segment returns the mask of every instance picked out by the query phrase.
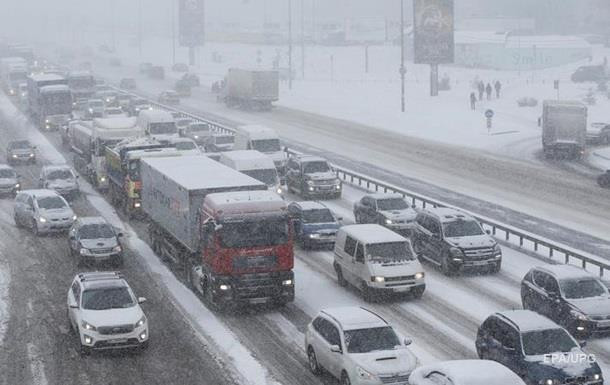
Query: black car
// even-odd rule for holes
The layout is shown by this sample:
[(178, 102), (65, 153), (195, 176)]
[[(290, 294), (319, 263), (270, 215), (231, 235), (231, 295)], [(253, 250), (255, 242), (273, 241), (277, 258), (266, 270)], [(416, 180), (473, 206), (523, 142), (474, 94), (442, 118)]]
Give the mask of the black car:
[(607, 170), (605, 173), (600, 175), (597, 179), (597, 181), (600, 187), (606, 188), (610, 188), (610, 170)]
[(32, 164), (36, 162), (36, 146), (34, 146), (27, 140), (19, 140), (15, 141), (12, 141), (8, 143), (6, 151), (7, 161), (8, 165), (13, 165), (19, 163), (28, 163)]
[(439, 266), (446, 276), (466, 270), (484, 270), (496, 273), (500, 271), (502, 259), (502, 251), (496, 240), (484, 231), (479, 222), (471, 216), (452, 208), (432, 208), (419, 211), (412, 229), (411, 240), (414, 248), (419, 257)]
[(564, 384), (603, 385), (602, 371), (592, 356), (585, 353), (574, 338), (564, 329), (549, 319), (529, 310), (513, 310), (493, 314), (486, 319), (478, 330), (475, 344), (479, 358), (499, 362), (519, 375), (529, 385)]
[(610, 292), (604, 283), (596, 276), (575, 266), (567, 265), (551, 265), (531, 269), (524, 277), (521, 284), (521, 294), (522, 304), (525, 309), (529, 309), (548, 317), (567, 329), (571, 334), (580, 339), (602, 334), (610, 334)]
[(606, 69), (604, 65), (593, 65), (589, 66), (582, 66), (577, 69), (571, 76), (571, 80), (574, 82), (597, 82), (607, 80)]
[(69, 244), (70, 256), (77, 259), (79, 266), (86, 263), (109, 262), (121, 267), (123, 261), (123, 248), (119, 240), (123, 233), (117, 233), (113, 227), (102, 217), (78, 217), (69, 230)]
[(339, 222), (343, 218), (338, 218), (325, 206), (321, 203), (312, 201), (305, 201), (303, 202), (292, 202), (288, 207), (289, 214), (294, 222), (295, 235), (298, 243), (304, 248), (311, 248), (315, 246), (334, 246), (337, 231), (340, 226)]
[(292, 156), (287, 163), (286, 180), (286, 184), (288, 191), (299, 194), (300, 196), (308, 198), (313, 197), (328, 197), (338, 199), (341, 195), (342, 186), (341, 182), (325, 159), (319, 157), (307, 155)]
[(410, 236), (410, 231), (415, 220), (417, 213), (412, 206), (410, 206), (400, 194), (389, 194), (379, 193), (377, 194), (367, 194), (358, 201), (354, 203), (353, 212), (356, 223), (361, 224), (379, 224), (403, 235)]

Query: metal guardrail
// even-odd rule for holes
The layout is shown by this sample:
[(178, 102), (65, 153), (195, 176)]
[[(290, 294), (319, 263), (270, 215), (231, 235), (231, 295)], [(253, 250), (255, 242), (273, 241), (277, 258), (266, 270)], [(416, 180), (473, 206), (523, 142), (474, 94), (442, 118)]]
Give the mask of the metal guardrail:
[[(543, 238), (536, 235), (470, 212), (468, 212), (482, 224), (485, 229), (490, 231), (493, 236), (525, 250), (531, 251), (553, 262), (569, 264), (576, 260), (585, 269), (592, 266), (598, 269), (599, 276), (603, 277), (605, 271), (610, 271), (610, 264), (568, 247)], [(467, 212), (454, 206), (417, 194), (352, 171), (333, 165), (338, 178), (344, 182), (373, 192), (396, 193), (411, 201), (411, 204), (424, 209), (428, 207), (451, 207)], [(212, 129), (220, 133), (235, 134), (235, 129), (202, 117), (156, 102), (149, 100), (152, 105), (161, 109), (177, 113), (182, 117), (190, 118), (196, 121), (208, 124)], [(285, 148), (288, 155), (296, 155), (301, 153)], [(142, 96), (116, 89), (120, 92), (137, 97)], [(529, 244), (533, 250), (524, 248)]]

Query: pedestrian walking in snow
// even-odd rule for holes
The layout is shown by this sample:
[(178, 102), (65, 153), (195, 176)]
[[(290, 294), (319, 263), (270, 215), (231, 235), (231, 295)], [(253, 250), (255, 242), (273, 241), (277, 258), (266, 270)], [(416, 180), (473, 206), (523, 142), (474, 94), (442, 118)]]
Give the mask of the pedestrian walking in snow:
[(487, 87), (486, 85), (485, 90), (487, 96), (487, 100), (491, 100), (492, 91), (492, 87), (490, 83), (487, 83)]
[(477, 100), (475, 92), (471, 92), (470, 97), (470, 101), (471, 109), (474, 110), (476, 109), (476, 102)]
[(485, 91), (485, 86), (483, 82), (481, 81), (479, 81), (478, 85), (479, 101), (481, 101), (483, 100), (483, 96)]
[(501, 84), (499, 80), (497, 80), (494, 85), (494, 86), (496, 93), (496, 97), (499, 98), (500, 98)]

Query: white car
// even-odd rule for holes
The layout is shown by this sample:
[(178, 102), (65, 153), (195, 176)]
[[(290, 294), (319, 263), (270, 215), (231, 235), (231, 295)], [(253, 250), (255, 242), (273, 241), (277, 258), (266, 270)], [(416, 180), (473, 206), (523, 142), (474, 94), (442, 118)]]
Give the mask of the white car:
[(79, 197), (80, 193), (80, 187), (78, 181), (79, 177), (72, 168), (66, 165), (53, 165), (49, 166), (45, 166), (41, 169), (41, 173), (39, 179), (39, 188), (46, 189), (50, 189), (54, 190), (68, 200), (73, 200)]
[(395, 385), (406, 385), (410, 374), (418, 364), (418, 360), (407, 346), (411, 344), (411, 340), (407, 338), (401, 340), (392, 327), (382, 318), (373, 312), (362, 307), (340, 307), (322, 310), (308, 326), (305, 336), (305, 348), (307, 353), (310, 370), (315, 374), (319, 374), (324, 370), (340, 380), (342, 385), (382, 385), (386, 384)]
[(66, 200), (55, 191), (51, 190), (39, 189), (41, 190), (24, 190), (18, 193), (15, 199), (14, 208), (14, 219), (17, 227), (29, 227), (36, 235), (54, 232), (66, 231), (70, 228), (77, 217), (72, 210)]
[(454, 360), (423, 366), (415, 369), (409, 378), (409, 385), (514, 385), (525, 385), (522, 379), (515, 373), (506, 367), (494, 361), (484, 360)]
[(147, 318), (139, 305), (147, 300), (143, 297), (137, 298), (122, 275), (116, 272), (89, 272), (77, 274), (73, 280), (67, 296), (68, 316), (71, 329), (77, 333), (81, 355), (88, 355), (94, 350), (104, 350), (134, 348), (147, 349), (149, 338), (149, 331)]

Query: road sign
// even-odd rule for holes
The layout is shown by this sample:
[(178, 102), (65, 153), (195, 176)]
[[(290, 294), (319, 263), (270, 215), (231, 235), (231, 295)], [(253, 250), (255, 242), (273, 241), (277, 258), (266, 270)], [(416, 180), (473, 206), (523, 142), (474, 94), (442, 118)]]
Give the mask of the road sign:
[(494, 111), (490, 109), (489, 109), (485, 111), (485, 117), (489, 119), (493, 118), (494, 114)]

